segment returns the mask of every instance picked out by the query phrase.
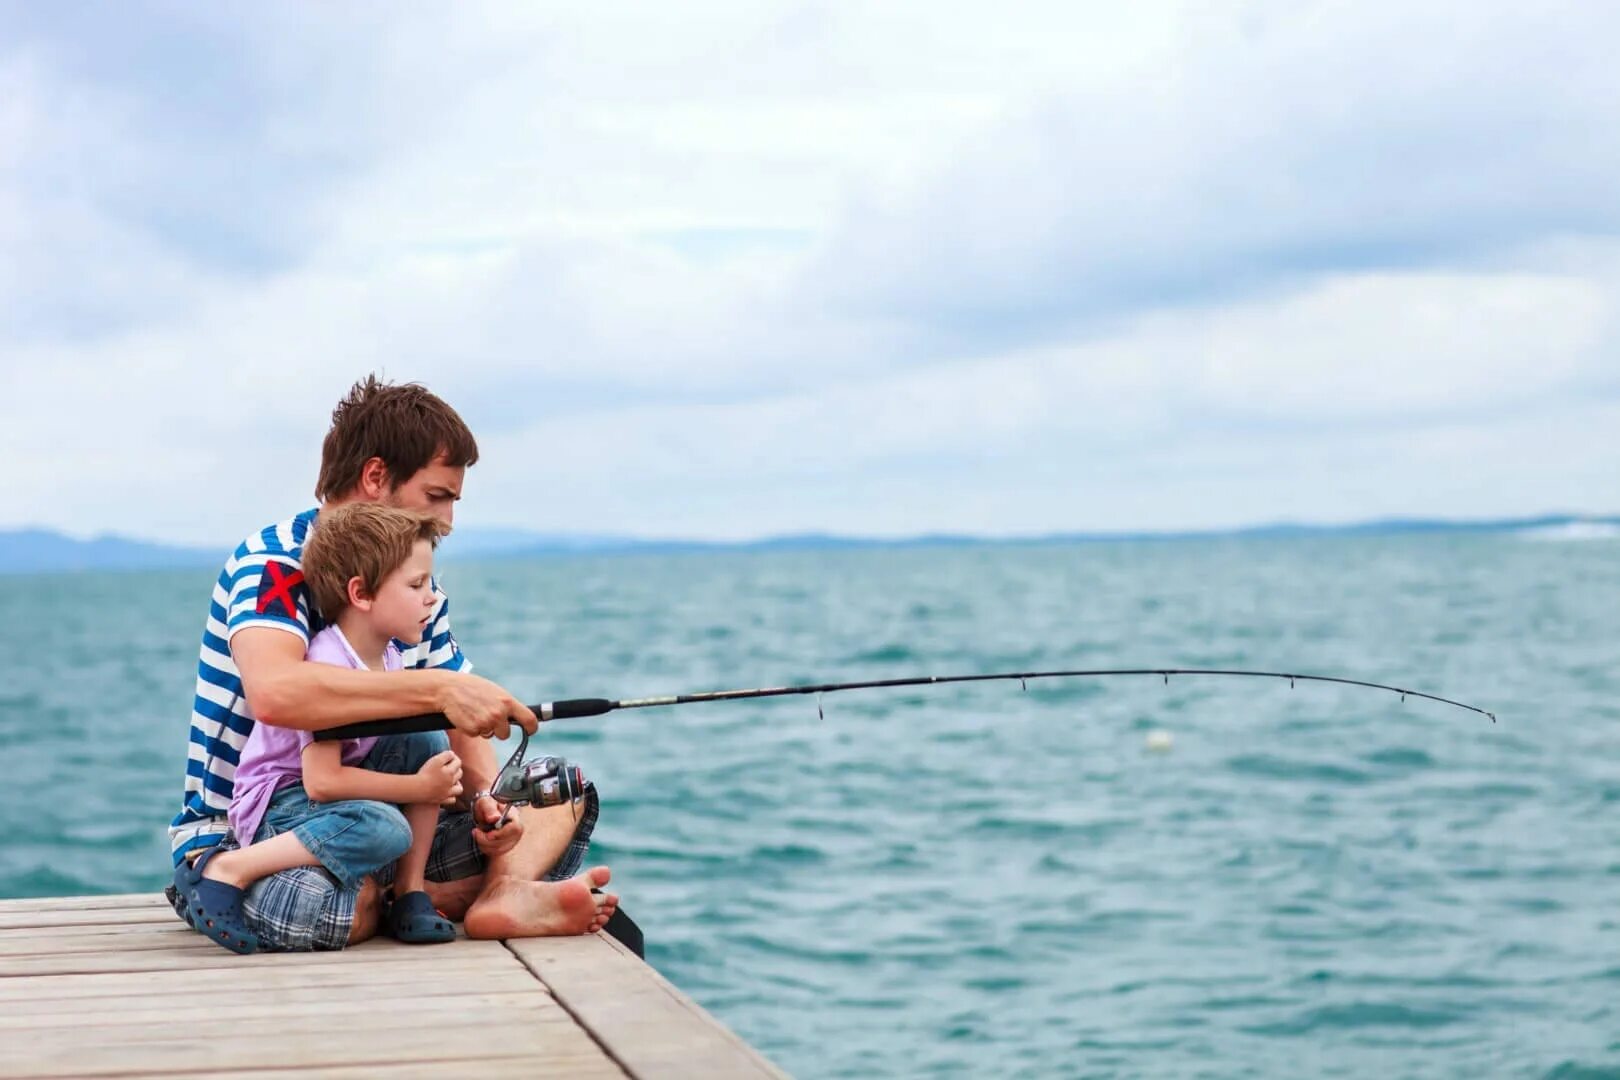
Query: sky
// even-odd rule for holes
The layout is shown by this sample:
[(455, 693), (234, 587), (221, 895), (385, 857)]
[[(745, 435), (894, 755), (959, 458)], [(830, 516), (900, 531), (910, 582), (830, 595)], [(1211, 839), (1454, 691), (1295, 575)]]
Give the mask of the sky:
[(481, 443), (457, 524), (570, 533), (736, 539), (808, 531), (865, 535), (1198, 529), (1277, 522), (1620, 512), (1620, 65), (1620, 8), (1584, 3), (857, 3), (34, 3), (0, 0), (0, 524), (220, 545), (308, 506), (332, 405), (365, 373), (425, 383), (459, 409)]

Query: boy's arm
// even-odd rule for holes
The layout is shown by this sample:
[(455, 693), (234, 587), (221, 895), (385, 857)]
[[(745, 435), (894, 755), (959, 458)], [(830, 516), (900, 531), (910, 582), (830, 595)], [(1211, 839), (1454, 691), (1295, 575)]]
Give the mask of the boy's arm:
[(303, 782), (307, 795), (316, 802), (330, 802), (342, 800), (371, 800), (399, 805), (427, 801), (427, 785), (421, 776), (382, 773), (341, 764), (341, 742), (313, 742), (302, 751)]
[(473, 794), (491, 789), (498, 775), (499, 763), (491, 740), (469, 736), (458, 731), (452, 731), (449, 736), (451, 748), (462, 761), (464, 790), (469, 798)]
[(506, 738), (513, 722), (532, 733), (537, 723), (531, 710), (494, 683), (475, 675), (436, 669), (396, 672), (361, 671), (304, 661), (305, 644), (298, 636), (272, 627), (250, 626), (231, 634), (229, 648), (242, 680), (243, 692), (257, 720), (290, 729), (316, 731), (354, 722), (443, 711), (459, 731), (471, 736)]

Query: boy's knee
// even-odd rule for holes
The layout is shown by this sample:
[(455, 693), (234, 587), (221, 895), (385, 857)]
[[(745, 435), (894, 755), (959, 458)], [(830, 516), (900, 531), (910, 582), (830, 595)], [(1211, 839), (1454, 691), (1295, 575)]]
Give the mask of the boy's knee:
[(409, 824), (400, 810), (391, 804), (372, 801), (355, 801), (347, 808), (355, 820), (354, 825), (359, 837), (363, 837), (366, 845), (379, 867), (397, 860), (410, 849), (412, 836)]
[(444, 730), (412, 733), (402, 737), (407, 740), (406, 754), (408, 770), (413, 773), (418, 770), (431, 758), (450, 749), (448, 734)]

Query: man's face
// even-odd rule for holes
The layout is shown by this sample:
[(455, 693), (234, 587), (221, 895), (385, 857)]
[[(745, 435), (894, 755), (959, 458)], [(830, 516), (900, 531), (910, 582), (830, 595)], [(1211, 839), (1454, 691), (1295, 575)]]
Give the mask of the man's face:
[(441, 520), (447, 529), (453, 525), (454, 505), (460, 500), (466, 466), (449, 466), (442, 457), (438, 457), (391, 491), (384, 494), (382, 500), (384, 504), (397, 508), (429, 513)]

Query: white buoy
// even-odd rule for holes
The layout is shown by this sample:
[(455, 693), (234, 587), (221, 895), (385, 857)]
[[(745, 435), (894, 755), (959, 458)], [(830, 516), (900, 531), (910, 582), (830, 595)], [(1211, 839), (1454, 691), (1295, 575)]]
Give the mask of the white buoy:
[(1145, 748), (1150, 751), (1157, 752), (1169, 752), (1173, 746), (1173, 737), (1168, 731), (1155, 729), (1148, 732), (1145, 738)]

